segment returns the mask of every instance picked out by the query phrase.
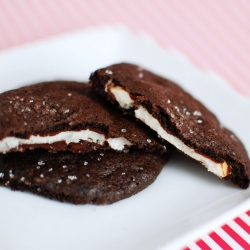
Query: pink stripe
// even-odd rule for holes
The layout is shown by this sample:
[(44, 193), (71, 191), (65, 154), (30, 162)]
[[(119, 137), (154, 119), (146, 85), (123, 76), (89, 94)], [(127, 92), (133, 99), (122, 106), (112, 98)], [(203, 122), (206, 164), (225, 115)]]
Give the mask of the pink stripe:
[(250, 245), (239, 235), (230, 227), (228, 225), (224, 225), (223, 227), (222, 225), (222, 229), (231, 237), (241, 246), (245, 249), (250, 249)]
[(202, 250), (213, 250), (201, 239), (199, 239), (199, 240), (195, 242)]
[(188, 247), (186, 247), (181, 250), (192, 250)]
[(223, 249), (228, 250), (232, 250), (234, 249), (230, 247), (217, 233), (213, 232), (208, 235)]
[(233, 220), (242, 228), (250, 235), (250, 226), (244, 222), (241, 218), (238, 217)]

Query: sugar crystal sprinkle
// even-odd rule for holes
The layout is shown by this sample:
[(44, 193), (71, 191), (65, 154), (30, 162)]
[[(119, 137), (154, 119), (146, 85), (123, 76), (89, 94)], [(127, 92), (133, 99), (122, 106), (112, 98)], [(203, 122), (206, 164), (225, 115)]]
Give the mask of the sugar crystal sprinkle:
[(151, 139), (147, 139), (147, 142), (150, 143), (151, 143)]
[(69, 98), (71, 95), (72, 97), (72, 93), (68, 93)]
[(140, 72), (138, 75), (139, 78), (143, 78), (144, 74), (143, 76), (143, 73)]
[(122, 175), (125, 175), (127, 173), (123, 172), (122, 171)]
[(167, 102), (169, 105), (171, 102), (171, 100), (169, 98)]
[(37, 169), (40, 169), (40, 166), (37, 166)]
[(121, 129), (121, 132), (125, 133), (126, 131), (126, 129)]
[(69, 175), (68, 178), (69, 179), (72, 181), (78, 178), (74, 175)]
[(104, 156), (104, 154), (102, 153), (100, 153), (100, 156)]
[(41, 192), (41, 188), (37, 188), (37, 191), (40, 192)]
[(201, 112), (199, 111), (194, 111), (193, 114), (195, 116), (201, 116)]
[(0, 178), (3, 178), (4, 177), (4, 173), (0, 173)]
[(37, 164), (41, 166), (41, 165), (45, 165), (45, 162), (41, 160), (40, 162), (39, 160)]
[(108, 74), (112, 74), (114, 73), (110, 70), (106, 70), (105, 73)]
[(25, 179), (25, 177), (21, 177), (20, 180), (23, 182)]
[(88, 163), (86, 160), (84, 163), (85, 166), (89, 164)]
[(179, 112), (179, 107), (177, 106), (173, 107)]
[(44, 174), (40, 174), (40, 177), (43, 178), (44, 178)]
[(67, 168), (67, 165), (63, 165), (62, 168), (65, 168), (63, 169)]
[(87, 176), (89, 179), (90, 175), (91, 174), (86, 174), (86, 178)]
[(58, 179), (57, 183), (58, 181), (58, 183), (62, 183), (62, 179)]
[(53, 171), (53, 168), (51, 168), (50, 167), (49, 172)]
[(198, 118), (197, 123), (201, 124), (203, 122), (201, 121), (203, 120), (199, 119)]
[(97, 158), (98, 161), (101, 161), (101, 158)]

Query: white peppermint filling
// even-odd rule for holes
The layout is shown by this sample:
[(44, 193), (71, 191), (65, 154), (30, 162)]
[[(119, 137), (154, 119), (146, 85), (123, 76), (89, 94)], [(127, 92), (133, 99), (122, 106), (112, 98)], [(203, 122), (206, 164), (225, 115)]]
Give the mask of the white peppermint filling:
[[(139, 106), (135, 111), (135, 116), (142, 121), (152, 129), (158, 133), (161, 137), (192, 158), (202, 163), (207, 169), (209, 171), (222, 178), (226, 177), (229, 173), (229, 169), (228, 165), (225, 161), (222, 163), (217, 163), (208, 158), (201, 155), (197, 153), (191, 148), (184, 144), (181, 140), (174, 136), (166, 132), (162, 127), (158, 120), (153, 117), (143, 106)], [(129, 108), (133, 106), (134, 102), (131, 98), (128, 92), (127, 92), (122, 88), (118, 86), (108, 86), (109, 90), (114, 96), (116, 100), (122, 108)]]
[(112, 149), (119, 150), (119, 151), (123, 150), (125, 145), (130, 146), (133, 144), (125, 138), (121, 137), (119, 138), (110, 138), (107, 140), (109, 144)]
[(104, 135), (87, 129), (88, 130), (61, 132), (55, 135), (47, 136), (31, 135), (29, 139), (23, 139), (15, 137), (7, 137), (0, 141), (0, 152), (2, 153), (7, 152), (13, 149), (18, 149), (22, 145), (45, 144), (51, 144), (56, 142), (65, 141), (66, 144), (73, 143), (79, 143), (80, 140), (97, 143), (98, 144), (103, 145), (106, 140), (111, 148), (115, 150), (123, 150), (126, 145), (131, 147), (132, 143), (123, 137), (106, 139)]
[(109, 87), (109, 88), (111, 92), (115, 97), (120, 106), (125, 109), (129, 109), (129, 108), (133, 107), (134, 102), (131, 98), (129, 94), (125, 91), (124, 91), (122, 87), (118, 86), (114, 86), (116, 87)]

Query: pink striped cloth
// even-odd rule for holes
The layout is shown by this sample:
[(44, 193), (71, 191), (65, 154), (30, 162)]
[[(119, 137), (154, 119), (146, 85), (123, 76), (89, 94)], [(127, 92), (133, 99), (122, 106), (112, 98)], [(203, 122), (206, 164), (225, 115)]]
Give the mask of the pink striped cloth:
[(173, 47), (185, 54), (199, 67), (220, 74), (235, 90), (250, 98), (250, 76), (249, 72), (250, 64), (250, 45), (249, 41), (250, 33), (250, 0), (198, 0), (187, 0), (183, 1), (177, 0), (156, 0), (152, 1), (146, 0), (118, 0), (90, 0), (22, 0), (0, 0), (0, 49), (5, 49), (39, 39), (80, 28), (107, 23), (123, 23), (136, 32), (143, 31), (150, 35), (167, 49)]
[[(52, 0), (0, 0), (0, 50), (5, 50), (9, 48), (77, 29), (105, 23), (111, 24), (119, 22), (124, 24), (135, 32), (146, 32), (157, 41), (165, 49), (174, 48), (186, 55), (192, 62), (202, 69), (214, 72), (221, 76), (237, 91), (250, 98), (250, 76), (249, 72), (250, 66), (250, 0), (244, 0), (187, 0), (183, 1), (177, 0), (139, 0), (135, 1), (129, 0)], [(184, 249), (250, 249), (250, 210), (245, 213), (221, 226), (210, 233), (187, 245)]]

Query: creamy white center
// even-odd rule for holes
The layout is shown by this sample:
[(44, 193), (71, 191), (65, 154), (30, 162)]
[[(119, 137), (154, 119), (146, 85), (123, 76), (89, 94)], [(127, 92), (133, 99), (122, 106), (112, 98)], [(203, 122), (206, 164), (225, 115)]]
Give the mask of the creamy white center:
[(133, 107), (134, 102), (131, 98), (129, 94), (125, 91), (124, 91), (122, 87), (118, 86), (114, 87), (110, 87), (110, 90), (111, 92), (115, 97), (120, 106), (125, 109), (129, 109), (129, 108)]
[[(135, 110), (135, 116), (142, 121), (152, 129), (158, 133), (161, 137), (192, 158), (202, 163), (207, 169), (209, 171), (222, 178), (227, 176), (229, 173), (229, 168), (226, 162), (220, 163), (215, 162), (208, 158), (202, 155), (197, 153), (191, 148), (184, 144), (181, 140), (174, 136), (166, 132), (162, 127), (158, 120), (153, 117), (144, 107), (138, 106)], [(130, 98), (129, 93), (122, 88), (117, 86), (109, 86), (109, 90), (114, 96), (119, 104), (123, 108), (129, 108), (134, 105), (134, 101)]]
[(106, 140), (112, 149), (119, 150), (124, 150), (125, 145), (130, 146), (133, 144), (124, 137), (114, 138), (110, 138), (106, 139), (104, 135), (87, 129), (88, 130), (75, 131), (71, 131), (61, 132), (55, 135), (47, 136), (31, 135), (29, 139), (23, 139), (15, 137), (7, 137), (0, 141), (0, 153), (7, 152), (13, 149), (18, 149), (18, 147), (22, 145), (45, 144), (51, 144), (56, 142), (65, 141), (66, 144), (73, 143), (79, 143), (80, 140), (97, 143), (98, 144), (103, 145)]

